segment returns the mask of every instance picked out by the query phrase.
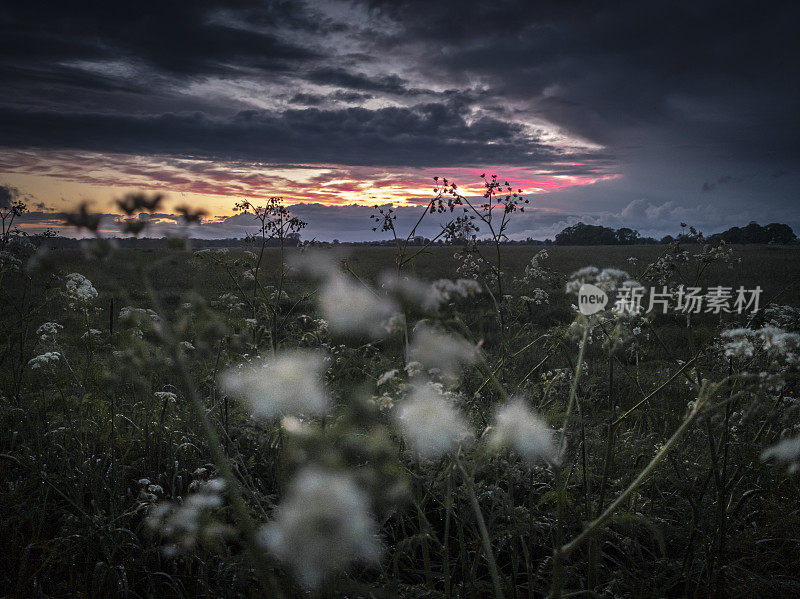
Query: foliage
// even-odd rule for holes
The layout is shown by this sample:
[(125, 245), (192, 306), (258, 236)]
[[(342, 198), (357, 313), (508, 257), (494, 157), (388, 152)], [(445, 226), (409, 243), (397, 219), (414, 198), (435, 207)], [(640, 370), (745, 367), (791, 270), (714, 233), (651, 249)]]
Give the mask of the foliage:
[[(0, 268), (0, 399), (3, 534), (0, 585), (5, 596), (79, 596), (405, 596), (451, 597), (590, 594), (597, 596), (797, 596), (798, 460), (800, 321), (797, 307), (774, 303), (754, 314), (620, 315), (607, 310), (589, 318), (573, 311), (570, 290), (588, 281), (612, 294), (633, 279), (647, 285), (700, 285), (718, 276), (767, 276), (770, 262), (756, 256), (749, 275), (727, 246), (673, 244), (617, 254), (618, 263), (578, 269), (602, 254), (556, 248), (531, 254), (501, 246), (510, 218), (526, 201), (491, 176), (482, 205), (474, 204), (444, 180), (420, 217), (442, 208), (454, 214), (440, 235), (465, 242), (453, 259), (453, 249), (410, 245), (415, 233), (395, 231), (391, 213), (376, 216), (397, 241), (394, 250), (343, 258), (323, 249), (290, 247), (302, 225), (276, 197), (265, 208), (242, 204), (261, 224), (253, 249), (187, 251), (185, 240), (169, 251), (120, 251), (99, 235), (80, 253), (10, 244)], [(120, 204), (137, 223), (158, 204), (154, 197), (132, 195)], [(477, 226), (491, 241), (494, 257), (476, 253)], [(93, 233), (100, 228), (85, 208), (71, 218)], [(478, 277), (451, 277), (471, 254)], [(777, 265), (770, 284), (783, 287)]]

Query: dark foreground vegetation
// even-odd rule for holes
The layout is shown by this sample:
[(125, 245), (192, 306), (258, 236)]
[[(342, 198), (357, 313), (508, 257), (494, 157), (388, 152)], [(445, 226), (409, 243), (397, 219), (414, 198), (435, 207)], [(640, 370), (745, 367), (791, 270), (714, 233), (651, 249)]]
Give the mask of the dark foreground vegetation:
[[(13, 235), (3, 241), (0, 294), (0, 595), (12, 597), (484, 597), (590, 596), (609, 597), (795, 597), (800, 595), (800, 487), (793, 469), (797, 459), (800, 254), (794, 246), (684, 245), (549, 249), (501, 246), (417, 247), (398, 234), (395, 248), (355, 248), (347, 255), (330, 248), (265, 248), (267, 238), (287, 239), (298, 224), (276, 206), (262, 213), (262, 232), (249, 249), (115, 250), (100, 238), (84, 250), (38, 250)], [(591, 282), (612, 296), (631, 281), (658, 287), (762, 287), (760, 310), (582, 315), (574, 310), (576, 286)]]

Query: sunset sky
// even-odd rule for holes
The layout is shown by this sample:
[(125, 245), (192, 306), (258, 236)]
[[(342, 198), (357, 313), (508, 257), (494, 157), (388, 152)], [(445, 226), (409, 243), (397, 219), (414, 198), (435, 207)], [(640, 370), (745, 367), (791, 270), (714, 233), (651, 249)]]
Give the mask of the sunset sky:
[(431, 198), (434, 175), (452, 178), (469, 194), (480, 191), (480, 173), (494, 173), (528, 193), (534, 208), (517, 217), (510, 237), (543, 239), (576, 222), (635, 227), (644, 235), (676, 233), (682, 220), (710, 233), (751, 221), (787, 223), (800, 233), (798, 150), (800, 91), (797, 3), (672, 2), (407, 2), (165, 1), (64, 3), (28, 0), (11, 4), (0, 13), (0, 78), (0, 198), (24, 197), (32, 210), (23, 223), (31, 232), (49, 226), (70, 235), (61, 215), (88, 201), (94, 211), (107, 214), (104, 230), (114, 232), (114, 198), (130, 191), (164, 192), (168, 198), (163, 213), (153, 215), (150, 235), (160, 236), (176, 229), (175, 206), (186, 204), (209, 211), (210, 217), (191, 234), (202, 237), (240, 237), (253, 226), (250, 217), (232, 214), (234, 202), (282, 196), (309, 225), (303, 238), (354, 240), (374, 239), (368, 218), (372, 204), (400, 206), (401, 222), (411, 218), (412, 207)]

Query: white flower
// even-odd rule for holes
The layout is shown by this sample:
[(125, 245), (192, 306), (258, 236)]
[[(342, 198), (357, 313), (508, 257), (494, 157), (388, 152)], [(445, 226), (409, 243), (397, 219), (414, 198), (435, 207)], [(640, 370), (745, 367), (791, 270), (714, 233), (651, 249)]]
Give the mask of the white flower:
[(160, 319), (157, 313), (151, 309), (138, 308), (130, 306), (125, 306), (120, 310), (118, 318), (121, 322), (129, 326), (137, 326), (143, 323), (158, 323)]
[[(159, 531), (165, 536), (175, 538), (185, 548), (192, 548), (198, 535), (215, 535), (225, 531), (213, 525), (203, 525), (202, 516), (204, 511), (222, 506), (222, 498), (221, 494), (225, 486), (221, 479), (213, 479), (204, 483), (197, 481), (198, 491), (189, 495), (182, 504), (164, 503), (158, 505), (150, 513), (147, 522), (150, 527)], [(149, 479), (141, 479), (138, 484), (147, 486), (148, 492), (164, 492), (159, 485), (151, 485)], [(150, 499), (155, 500), (154, 496)]]
[(379, 387), (396, 377), (398, 373), (398, 369), (393, 369), (382, 374), (377, 381), (377, 386)]
[(408, 397), (397, 408), (395, 416), (404, 438), (415, 455), (422, 459), (435, 459), (456, 448), (460, 443), (470, 439), (472, 434), (466, 419), (454, 404), (451, 394), (443, 392), (441, 385), (427, 382), (414, 385)]
[(494, 423), (489, 432), (488, 442), (490, 447), (496, 450), (503, 448), (510, 448), (521, 457), (527, 461), (532, 463), (540, 461), (557, 462), (558, 453), (554, 440), (554, 431), (540, 418), (530, 410), (522, 399), (517, 398), (504, 405), (496, 412)]
[(44, 366), (48, 366), (57, 363), (61, 357), (61, 353), (52, 351), (54, 352), (46, 352), (29, 360), (28, 365), (33, 369), (38, 369)]
[(800, 459), (800, 436), (792, 438), (784, 439), (771, 447), (763, 451), (761, 455), (762, 460), (766, 460), (773, 458), (780, 463), (789, 463), (789, 471), (793, 472), (797, 470)]
[(161, 401), (171, 401), (173, 402), (177, 400), (176, 394), (171, 392), (165, 391), (157, 391), (159, 392), (154, 392), (154, 396)]
[(82, 339), (86, 339), (98, 337), (102, 335), (102, 331), (98, 330), (99, 329), (90, 328), (88, 331), (81, 336)]
[(262, 543), (281, 560), (292, 567), (299, 582), (307, 588), (316, 588), (331, 574), (341, 570), (356, 561), (371, 562), (377, 560), (380, 554), (380, 546), (376, 537), (377, 528), (369, 513), (368, 500), (349, 475), (311, 466), (304, 469), (291, 481), (286, 498), (276, 509), (273, 521), (261, 528)]
[(721, 332), (721, 337), (728, 340), (724, 345), (724, 352), (726, 357), (747, 358), (752, 357), (755, 349), (751, 339), (754, 333), (751, 329), (741, 328)]
[(53, 341), (57, 335), (64, 327), (58, 323), (52, 322), (46, 322), (41, 325), (37, 329), (36, 333), (42, 341)]
[(195, 348), (191, 342), (187, 341), (182, 341), (178, 344), (185, 350), (183, 351), (191, 351), (195, 349)]
[(293, 415), (300, 414), (311, 415), (323, 413), (328, 405), (328, 397), (324, 389), (322, 380), (325, 370), (323, 356), (311, 351), (296, 350), (280, 354), (273, 358), (231, 369), (222, 374), (220, 378), (220, 387), (226, 394), (244, 397), (250, 403), (254, 416), (268, 419), (284, 415)]
[(549, 294), (544, 290), (540, 288), (536, 288), (532, 290), (531, 295), (524, 295), (520, 296), (520, 299), (525, 302), (532, 303), (539, 305), (548, 303), (549, 299)]
[(566, 287), (566, 293), (577, 293), (582, 285), (586, 283), (593, 284), (608, 293), (615, 290), (618, 286), (626, 284), (635, 286), (638, 285), (634, 281), (630, 281), (630, 275), (623, 270), (612, 268), (608, 268), (601, 271), (596, 267), (592, 266), (588, 266), (580, 269), (572, 273)]
[(447, 377), (453, 377), (461, 366), (472, 363), (477, 358), (477, 348), (462, 338), (458, 336), (442, 332), (421, 321), (415, 328), (412, 341), (408, 350), (409, 360), (420, 362), (427, 369), (439, 369)]
[(372, 290), (359, 283), (355, 283), (338, 273), (326, 279), (319, 293), (319, 303), (322, 314), (330, 330), (336, 333), (349, 335), (362, 334), (379, 337), (386, 333), (386, 323), (396, 311), (396, 306), (391, 300), (377, 296)]
[(78, 273), (71, 273), (66, 276), (66, 295), (71, 306), (84, 305), (97, 298), (98, 292), (87, 278)]
[(399, 277), (395, 273), (382, 275), (382, 287), (404, 300), (419, 306), (424, 310), (431, 312), (438, 311), (442, 305), (459, 298), (465, 298), (478, 294), (482, 291), (480, 284), (476, 281), (471, 279), (460, 279), (456, 280), (440, 279), (430, 283), (411, 277)]

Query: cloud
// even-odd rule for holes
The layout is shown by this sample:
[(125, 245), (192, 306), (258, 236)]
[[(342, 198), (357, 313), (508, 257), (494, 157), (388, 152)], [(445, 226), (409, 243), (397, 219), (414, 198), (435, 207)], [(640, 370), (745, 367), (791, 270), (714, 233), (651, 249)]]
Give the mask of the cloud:
[(743, 181), (743, 179), (739, 177), (735, 177), (728, 175), (724, 175), (712, 182), (705, 181), (700, 189), (704, 192), (709, 192), (720, 186), (727, 185), (733, 183), (737, 183)]
[(424, 103), (407, 107), (319, 109), (315, 108), (285, 110), (281, 113), (253, 110), (240, 112), (230, 118), (210, 118), (201, 113), (146, 116), (0, 110), (0, 128), (4, 131), (3, 144), (7, 146), (65, 148), (138, 154), (161, 154), (217, 160), (246, 160), (255, 162), (323, 164), (330, 163), (377, 166), (441, 166), (499, 164), (521, 165), (608, 160), (609, 156), (600, 152), (566, 152), (546, 142), (539, 133), (529, 131), (521, 124), (485, 116), (474, 119), (461, 107), (436, 103)]
[(0, 185), (0, 209), (9, 208), (13, 202), (19, 197), (19, 191), (17, 188), (7, 185)]
[[(786, 80), (800, 63), (800, 44), (795, 31), (800, 5), (787, 1), (732, 6), (724, 1), (591, 3), (380, 0), (313, 2), (222, 0), (194, 3), (144, 1), (110, 7), (95, 0), (81, 7), (31, 0), (8, 6), (0, 16), (0, 127), (4, 152), (33, 148), (75, 153), (72, 178), (108, 176), (81, 168), (80, 153), (125, 154), (143, 159), (138, 169), (126, 167), (127, 179), (176, 191), (192, 185), (197, 193), (235, 194), (266, 187), (270, 177), (248, 172), (246, 180), (234, 180), (223, 172), (231, 162), (249, 163), (248, 169), (277, 164), (415, 169), (493, 166), (529, 168), (553, 178), (616, 175), (612, 181), (569, 195), (555, 193), (548, 208), (559, 207), (565, 221), (580, 215), (617, 214), (637, 198), (650, 197), (657, 211), (669, 200), (680, 206), (704, 205), (742, 215), (751, 203), (791, 217), (796, 206), (800, 89)], [(187, 169), (162, 168), (147, 170), (161, 159), (218, 161), (222, 166), (194, 183)], [(357, 184), (349, 180), (337, 184), (354, 194)]]

